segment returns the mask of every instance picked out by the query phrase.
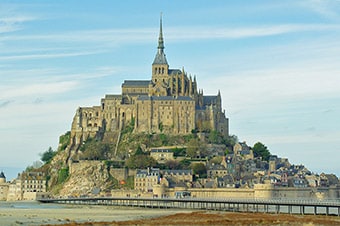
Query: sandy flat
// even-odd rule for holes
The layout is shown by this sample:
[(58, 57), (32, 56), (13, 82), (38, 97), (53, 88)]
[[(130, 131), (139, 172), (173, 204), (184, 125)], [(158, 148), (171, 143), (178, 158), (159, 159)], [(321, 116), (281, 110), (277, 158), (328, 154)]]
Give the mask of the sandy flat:
[(128, 207), (79, 205), (44, 205), (30, 204), (20, 207), (20, 203), (10, 204), (5, 204), (0, 202), (0, 225), (72, 225), (130, 225), (199, 225), (281, 225), (299, 225), (310, 226), (333, 225), (340, 225), (340, 217), (320, 215), (316, 216), (312, 215), (268, 214), (260, 213), (244, 213), (211, 211), (204, 211), (177, 209), (161, 209), (139, 208)]
[(74, 222), (106, 222), (149, 219), (150, 218), (170, 215), (182, 212), (190, 213), (191, 211), (171, 209), (149, 209), (125, 207), (95, 206), (66, 206), (58, 209), (44, 208), (24, 209), (2, 208), (0, 210), (0, 225), (29, 225), (64, 224)]

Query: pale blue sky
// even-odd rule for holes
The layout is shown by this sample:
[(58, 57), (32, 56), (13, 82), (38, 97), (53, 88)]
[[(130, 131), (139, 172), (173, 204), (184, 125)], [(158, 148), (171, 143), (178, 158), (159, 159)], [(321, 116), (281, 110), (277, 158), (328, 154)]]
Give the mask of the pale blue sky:
[(230, 121), (230, 132), (251, 145), (258, 141), (266, 144), (272, 153), (289, 159), (294, 164), (304, 164), (314, 172), (340, 173), (340, 86), (340, 0), (242, 1), (176, 1), (102, 1), (12, 1), (0, 1), (0, 167), (10, 179), (32, 162), (39, 159), (39, 155), (51, 146), (56, 150), (59, 136), (70, 129), (72, 119), (78, 106), (100, 105), (100, 99), (106, 94), (120, 93), (120, 88), (124, 79), (150, 79), (152, 62), (156, 52), (159, 28), (159, 15), (163, 11), (163, 29), (167, 59), (171, 68), (184, 68), (189, 73), (197, 76), (198, 86), (203, 89), (205, 94), (215, 94), (221, 89), (223, 106)]

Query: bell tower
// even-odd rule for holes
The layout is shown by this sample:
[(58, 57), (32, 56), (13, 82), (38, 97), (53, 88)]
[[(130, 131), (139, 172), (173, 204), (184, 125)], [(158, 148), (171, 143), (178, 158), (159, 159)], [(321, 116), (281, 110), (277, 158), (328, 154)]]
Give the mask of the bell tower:
[(165, 53), (164, 52), (164, 44), (162, 28), (162, 15), (161, 13), (160, 22), (160, 28), (158, 42), (158, 49), (154, 60), (152, 66), (152, 82), (155, 84), (159, 83), (160, 81), (166, 83), (168, 82), (168, 72), (169, 66), (167, 62)]

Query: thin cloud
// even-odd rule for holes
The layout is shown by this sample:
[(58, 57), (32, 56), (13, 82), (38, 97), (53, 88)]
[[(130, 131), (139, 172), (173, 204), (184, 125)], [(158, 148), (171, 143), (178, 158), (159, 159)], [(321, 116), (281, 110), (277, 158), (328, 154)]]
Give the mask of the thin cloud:
[[(332, 31), (340, 28), (340, 25), (308, 24), (282, 24), (280, 25), (275, 25), (244, 27), (243, 28), (237, 27), (222, 28), (202, 27), (169, 27), (163, 32), (166, 34), (167, 40), (172, 41), (194, 40), (203, 39), (233, 39), (259, 37), (263, 37), (290, 33), (312, 31)], [(115, 45), (124, 43), (139, 42), (154, 41), (158, 28), (141, 28), (136, 29), (113, 29), (78, 31), (60, 34), (22, 35), (8, 35), (0, 38), (0, 41), (33, 41), (35, 40), (47, 42), (79, 43), (90, 42), (96, 42), (102, 44), (106, 41), (106, 44)]]
[(119, 73), (122, 69), (118, 67), (98, 67), (91, 71), (83, 72), (79, 72), (73, 73), (69, 71), (72, 69), (66, 70), (59, 68), (41, 68), (25, 69), (21, 69), (1, 70), (1, 74), (10, 74), (14, 76), (5, 78), (7, 83), (11, 84), (15, 84), (16, 86), (20, 86), (21, 84), (28, 85), (28, 79), (30, 84), (42, 83), (46, 82), (47, 83), (54, 82), (58, 83), (59, 82), (72, 81), (77, 82), (95, 79), (96, 80), (109, 76), (115, 75)]
[(6, 33), (13, 32), (19, 30), (23, 29), (22, 28), (21, 24), (26, 22), (36, 20), (37, 18), (29, 16), (13, 16), (9, 17), (1, 17), (0, 20), (0, 33)]
[(41, 96), (62, 93), (75, 89), (77, 87), (78, 83), (74, 81), (65, 81), (67, 82), (46, 83), (42, 83), (23, 85), (19, 87), (16, 86), (12, 87), (1, 87), (2, 91), (0, 95), (0, 98), (5, 99), (11, 98), (15, 98), (31, 96)]
[(305, 8), (310, 9), (314, 12), (323, 17), (334, 20), (339, 20), (340, 18), (340, 17), (337, 11), (335, 10), (340, 8), (340, 1), (338, 0), (309, 0), (307, 1), (301, 2), (301, 3)]
[[(319, 143), (320, 141), (320, 137), (322, 137), (322, 142), (334, 142), (339, 143), (340, 132), (336, 132), (333, 131), (329, 132), (325, 132), (321, 134), (311, 133), (298, 134), (294, 134), (282, 135), (283, 134), (277, 135), (261, 135), (261, 140), (265, 140), (268, 144), (294, 144), (315, 143)], [(254, 137), (254, 134), (250, 136)]]
[(225, 28), (209, 28), (205, 27), (187, 28), (170, 28), (168, 38), (170, 40), (182, 40), (189, 39), (187, 40), (198, 39), (238, 39), (258, 37), (262, 37), (278, 35), (300, 32), (317, 31), (325, 31), (327, 30), (331, 31), (335, 29), (340, 29), (339, 25), (308, 24), (283, 24), (281, 25), (276, 25), (252, 27), (241, 28), (237, 27)]
[(54, 53), (36, 54), (19, 55), (5, 56), (0, 56), (0, 60), (4, 60), (2, 61), (9, 60), (25, 60), (42, 59), (55, 58), (74, 57), (88, 55), (92, 55), (102, 53), (105, 51), (79, 51), (81, 52), (62, 53)]
[(0, 101), (0, 108), (2, 108), (7, 106), (13, 101), (8, 100), (6, 101)]

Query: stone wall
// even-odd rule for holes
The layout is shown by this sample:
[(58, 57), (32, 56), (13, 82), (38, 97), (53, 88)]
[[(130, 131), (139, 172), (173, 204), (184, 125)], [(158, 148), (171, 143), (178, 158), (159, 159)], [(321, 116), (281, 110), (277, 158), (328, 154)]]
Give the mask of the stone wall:
[(7, 199), (8, 192), (9, 186), (9, 184), (7, 183), (0, 183), (0, 201), (6, 201)]
[(207, 188), (189, 188), (189, 189), (182, 187), (170, 188), (166, 188), (161, 185), (154, 185), (153, 193), (148, 192), (144, 192), (133, 190), (112, 190), (112, 196), (127, 197), (125, 196), (138, 197), (151, 197), (155, 195), (159, 197), (168, 197), (173, 198), (176, 191), (187, 191), (191, 192), (191, 197), (202, 198), (239, 199), (320, 199), (318, 200), (327, 199), (339, 199), (340, 188), (325, 188), (320, 190), (316, 190), (313, 188), (303, 188), (281, 187), (275, 187), (269, 184), (256, 184), (253, 189), (241, 188), (217, 188), (213, 189)]
[(126, 180), (129, 175), (128, 168), (111, 168), (110, 170), (110, 174), (116, 179), (119, 181)]

